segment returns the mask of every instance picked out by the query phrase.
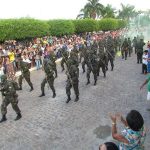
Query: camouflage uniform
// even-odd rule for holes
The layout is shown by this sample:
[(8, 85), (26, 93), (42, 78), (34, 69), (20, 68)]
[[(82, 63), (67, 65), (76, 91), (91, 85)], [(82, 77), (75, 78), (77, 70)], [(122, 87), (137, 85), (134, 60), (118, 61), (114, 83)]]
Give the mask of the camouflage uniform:
[(31, 88), (30, 91), (34, 90), (33, 89), (33, 85), (30, 79), (30, 73), (28, 63), (24, 62), (21, 60), (19, 63), (20, 69), (22, 74), (20, 75), (18, 81), (20, 89), (21, 91), (22, 89), (22, 81), (24, 77), (25, 79)]
[(132, 50), (131, 41), (129, 37), (128, 40), (128, 45), (129, 57), (131, 57)]
[(97, 75), (99, 76), (100, 69), (101, 67), (104, 75), (104, 77), (106, 77), (106, 73), (107, 67), (106, 68), (107, 64), (106, 66), (107, 62), (107, 56), (105, 52), (104, 51), (104, 41), (102, 40), (100, 40), (98, 44), (99, 44), (99, 52), (98, 56), (99, 56), (98, 66), (98, 70)]
[(90, 73), (92, 72), (94, 76), (94, 85), (96, 85), (97, 81), (97, 77), (98, 65), (97, 56), (91, 51), (89, 51), (88, 54), (87, 69), (87, 86), (90, 82)]
[(1, 88), (2, 86), (1, 90), (3, 98), (2, 102), (1, 107), (2, 118), (0, 122), (6, 121), (7, 120), (6, 117), (7, 111), (7, 107), (11, 102), (12, 107), (16, 113), (17, 115), (16, 119), (14, 120), (19, 120), (22, 116), (21, 117), (21, 112), (18, 106), (18, 96), (16, 92), (16, 90), (19, 90), (18, 84), (14, 81), (8, 81), (6, 75), (2, 75), (1, 80), (2, 78)]
[(112, 72), (113, 71), (114, 65), (115, 51), (114, 53), (114, 43), (112, 37), (109, 36), (106, 41), (105, 45), (108, 58), (107, 67), (108, 69), (108, 64), (110, 60), (111, 67)]
[(64, 71), (65, 67), (64, 69), (64, 64), (66, 64), (66, 62), (68, 59), (69, 55), (68, 51), (62, 48), (61, 51), (62, 58), (61, 63), (62, 71)]
[(78, 76), (79, 74), (79, 70), (78, 66), (79, 68), (79, 63), (78, 54), (76, 52), (72, 51), (71, 51), (69, 59), (72, 60), (72, 65), (75, 65), (77, 67), (78, 71)]
[(81, 63), (82, 58), (84, 58), (84, 52), (86, 48), (85, 44), (81, 43), (83, 44), (80, 44), (79, 51), (80, 55), (79, 62)]
[(114, 39), (114, 47), (115, 55), (117, 53), (118, 49), (117, 50), (118, 46), (118, 41), (116, 37)]
[(120, 37), (117, 38), (118, 48), (119, 52), (121, 49), (121, 45), (122, 41)]
[(137, 38), (135, 36), (133, 40), (132, 40), (134, 51), (135, 49), (135, 55), (137, 51)]
[(52, 66), (54, 67), (52, 67), (55, 73), (55, 79), (57, 76), (57, 66), (55, 60), (56, 62), (56, 57), (54, 53), (50, 53), (50, 59), (53, 64)]
[(85, 71), (85, 65), (87, 65), (88, 55), (87, 51), (87, 47), (86, 46), (82, 49), (82, 53), (84, 60), (83, 59), (82, 64), (83, 74)]
[(78, 68), (76, 64), (74, 64), (74, 62), (70, 57), (67, 62), (67, 80), (66, 89), (66, 93), (68, 97), (67, 101), (65, 102), (67, 103), (72, 99), (70, 98), (71, 92), (71, 88), (73, 87), (76, 97), (75, 102), (79, 100), (79, 90), (78, 86), (79, 82), (78, 77), (79, 79), (79, 73)]
[(91, 46), (91, 49), (95, 55), (97, 54), (98, 46), (97, 40), (96, 42), (95, 40)]
[(45, 93), (44, 88), (46, 83), (48, 82), (49, 86), (51, 89), (53, 93), (53, 98), (57, 97), (56, 96), (54, 85), (54, 78), (55, 80), (54, 75), (54, 71), (52, 66), (53, 64), (54, 63), (49, 60), (45, 58), (43, 62), (43, 67), (45, 74), (46, 77), (44, 78), (41, 84), (41, 89), (42, 93), (39, 97), (45, 96)]
[(125, 42), (123, 42), (121, 51), (122, 55), (122, 59), (126, 58), (124, 59), (127, 60), (129, 46), (127, 39), (126, 37), (124, 41)]
[(142, 63), (142, 59), (143, 51), (143, 46), (146, 44), (142, 41), (144, 40), (142, 38), (137, 44), (137, 63)]

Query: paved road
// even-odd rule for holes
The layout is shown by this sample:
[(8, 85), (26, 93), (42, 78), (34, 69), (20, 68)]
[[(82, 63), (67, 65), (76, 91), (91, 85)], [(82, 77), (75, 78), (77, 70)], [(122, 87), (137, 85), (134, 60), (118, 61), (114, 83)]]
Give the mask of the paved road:
[[(30, 94), (28, 85), (24, 82), (23, 91), (19, 91), (19, 105), (22, 111), (23, 117), (22, 119), (16, 122), (13, 120), (16, 116), (11, 107), (9, 106), (7, 115), (8, 121), (0, 125), (0, 149), (3, 150), (97, 150), (99, 144), (105, 141), (112, 140), (110, 130), (111, 122), (108, 116), (108, 112), (122, 112), (124, 115), (132, 109), (136, 109), (141, 112), (145, 119), (145, 123), (148, 127), (150, 124), (150, 112), (146, 112), (146, 108), (150, 108), (150, 104), (145, 100), (146, 96), (146, 90), (139, 91), (139, 87), (146, 77), (140, 74), (141, 72), (141, 65), (136, 64), (136, 59), (134, 55), (126, 61), (119, 58), (116, 59), (115, 64), (115, 70), (112, 72), (108, 70), (106, 79), (103, 78), (102, 73), (98, 80), (98, 85), (93, 87), (93, 78), (91, 78), (91, 84), (87, 86), (85, 85), (86, 81), (85, 75), (80, 70), (80, 101), (76, 103), (74, 101), (75, 97), (72, 93), (72, 101), (68, 104), (65, 103), (66, 99), (65, 88), (66, 75), (62, 73), (60, 68), (58, 67), (59, 77), (56, 79), (55, 84), (57, 96), (54, 100), (52, 97), (52, 92), (46, 88), (46, 96), (42, 98), (37, 97), (40, 93), (40, 84), (44, 75), (42, 71), (33, 71), (31, 75), (35, 90)], [(149, 133), (146, 142), (146, 150), (149, 150), (150, 144), (150, 137)], [(121, 130), (121, 125), (118, 126)]]

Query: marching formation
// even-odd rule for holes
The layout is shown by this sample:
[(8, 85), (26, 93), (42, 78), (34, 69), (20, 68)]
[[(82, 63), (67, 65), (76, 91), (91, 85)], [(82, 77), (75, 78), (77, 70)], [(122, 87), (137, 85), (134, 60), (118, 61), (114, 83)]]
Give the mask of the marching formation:
[[(132, 50), (131, 42), (130, 38), (124, 40), (120, 39), (121, 35), (117, 33), (114, 37), (111, 33), (106, 34), (104, 33), (100, 33), (93, 36), (89, 36), (91, 35), (86, 36), (86, 39), (79, 40), (74, 42), (71, 51), (68, 51), (67, 45), (59, 47), (58, 51), (61, 56), (61, 62), (62, 72), (65, 71), (67, 79), (66, 82), (66, 93), (67, 97), (66, 104), (71, 100), (71, 88), (73, 88), (76, 97), (74, 101), (77, 102), (79, 99), (79, 62), (82, 66), (83, 74), (86, 73), (85, 77), (87, 78), (87, 83), (84, 83), (87, 85), (91, 83), (91, 73), (93, 74), (94, 86), (96, 86), (99, 74), (101, 69), (105, 78), (106, 74), (109, 68), (109, 63), (110, 61), (111, 71), (115, 70), (114, 69), (114, 64), (115, 56), (118, 51), (121, 51), (123, 58), (127, 59), (127, 55), (131, 56)], [(18, 65), (21, 71), (21, 75), (19, 76), (18, 83), (12, 80), (8, 80), (6, 75), (1, 76), (1, 89), (2, 97), (3, 101), (1, 107), (2, 118), (0, 122), (3, 122), (7, 120), (6, 116), (7, 110), (7, 106), (11, 103), (12, 107), (17, 114), (16, 121), (22, 117), (21, 112), (18, 106), (18, 96), (16, 92), (18, 90), (22, 90), (22, 81), (24, 77), (30, 87), (30, 92), (34, 90), (33, 85), (30, 78), (30, 74), (29, 67), (28, 63), (23, 61), (20, 56), (18, 63)], [(45, 75), (45, 77), (41, 84), (41, 94), (39, 97), (45, 96), (45, 92), (44, 88), (47, 82), (49, 88), (52, 90), (52, 98), (55, 98), (57, 93), (57, 87), (55, 90), (55, 80), (58, 76), (57, 73), (56, 56), (54, 51), (50, 51), (49, 55), (45, 55), (43, 61), (42, 65), (42, 69)], [(138, 55), (138, 49), (137, 52)]]

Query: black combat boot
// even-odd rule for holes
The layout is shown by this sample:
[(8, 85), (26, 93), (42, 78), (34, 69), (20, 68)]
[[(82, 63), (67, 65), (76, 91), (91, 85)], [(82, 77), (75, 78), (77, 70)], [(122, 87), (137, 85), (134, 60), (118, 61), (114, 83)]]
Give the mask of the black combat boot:
[(76, 98), (74, 102), (77, 102), (79, 100), (79, 96), (76, 96)]
[(38, 97), (42, 97), (46, 95), (45, 94), (43, 91), (42, 94)]
[(112, 66), (111, 71), (113, 71), (114, 66), (113, 68)]
[(67, 99), (66, 103), (69, 103), (70, 99), (71, 101), (70, 95), (68, 95), (68, 99)]
[(106, 71), (108, 71), (108, 66), (106, 66)]
[(33, 86), (31, 86), (30, 92), (34, 90)]
[(106, 73), (104, 73), (104, 78), (106, 78)]
[(95, 80), (94, 85), (94, 87), (97, 83), (97, 80)]
[(51, 98), (55, 98), (56, 97), (56, 93), (54, 91), (53, 93), (53, 97)]
[(7, 120), (6, 115), (3, 115), (1, 121), (0, 119), (0, 123), (1, 123)]
[(21, 117), (22, 119), (22, 117), (21, 113), (18, 113), (16, 119), (15, 117), (15, 121), (19, 120)]
[(90, 81), (89, 78), (86, 85), (90, 84)]
[(82, 67), (83, 71), (84, 74), (85, 72), (85, 67)]

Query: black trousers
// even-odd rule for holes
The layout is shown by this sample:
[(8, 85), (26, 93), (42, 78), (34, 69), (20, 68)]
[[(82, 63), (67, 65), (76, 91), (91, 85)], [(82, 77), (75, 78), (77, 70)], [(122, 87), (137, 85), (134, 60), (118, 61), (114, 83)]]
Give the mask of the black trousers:
[(137, 52), (137, 63), (142, 63), (142, 57), (143, 53), (141, 52)]
[(142, 72), (143, 74), (147, 73), (147, 65), (146, 64), (142, 64)]

